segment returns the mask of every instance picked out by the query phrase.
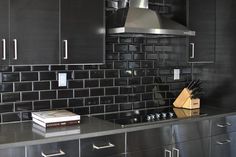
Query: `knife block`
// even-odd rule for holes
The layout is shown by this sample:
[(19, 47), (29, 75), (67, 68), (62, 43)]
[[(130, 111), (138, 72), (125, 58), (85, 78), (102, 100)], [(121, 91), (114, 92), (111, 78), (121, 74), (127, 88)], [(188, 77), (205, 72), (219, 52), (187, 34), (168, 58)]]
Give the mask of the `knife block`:
[(176, 99), (173, 104), (175, 107), (180, 108), (191, 109), (195, 109), (200, 108), (200, 100), (199, 98), (193, 99), (191, 98), (192, 92), (192, 91), (186, 88), (185, 87)]

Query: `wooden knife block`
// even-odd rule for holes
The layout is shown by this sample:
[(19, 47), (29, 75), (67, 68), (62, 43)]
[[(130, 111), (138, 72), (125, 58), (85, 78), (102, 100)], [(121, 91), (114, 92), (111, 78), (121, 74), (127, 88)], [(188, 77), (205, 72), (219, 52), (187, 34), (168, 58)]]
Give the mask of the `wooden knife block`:
[(176, 99), (173, 104), (175, 107), (180, 108), (191, 109), (195, 109), (200, 108), (200, 100), (199, 98), (193, 99), (191, 99), (191, 93), (192, 91), (186, 88), (185, 87)]

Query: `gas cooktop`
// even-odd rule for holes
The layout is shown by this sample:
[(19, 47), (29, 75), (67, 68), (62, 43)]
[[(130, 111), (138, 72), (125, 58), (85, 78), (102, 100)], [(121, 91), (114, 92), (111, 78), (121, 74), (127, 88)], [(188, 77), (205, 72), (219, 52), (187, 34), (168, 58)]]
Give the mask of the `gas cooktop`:
[(94, 116), (100, 119), (106, 120), (122, 126), (123, 127), (127, 127), (141, 125), (159, 122), (163, 122), (170, 121), (170, 120), (183, 118), (190, 117), (203, 116), (207, 115), (206, 113), (202, 113), (201, 114), (200, 109), (194, 110), (190, 110), (180, 109), (169, 107), (165, 107), (156, 109), (136, 110), (127, 112), (117, 113), (100, 115)]

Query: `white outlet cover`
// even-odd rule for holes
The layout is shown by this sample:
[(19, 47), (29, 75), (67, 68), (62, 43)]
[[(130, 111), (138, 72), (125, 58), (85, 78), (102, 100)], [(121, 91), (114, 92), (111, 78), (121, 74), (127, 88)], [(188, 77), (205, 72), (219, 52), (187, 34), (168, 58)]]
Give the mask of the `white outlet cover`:
[(180, 78), (180, 69), (174, 69), (174, 80), (179, 80)]
[(58, 86), (61, 87), (66, 87), (67, 85), (67, 73), (58, 73)]

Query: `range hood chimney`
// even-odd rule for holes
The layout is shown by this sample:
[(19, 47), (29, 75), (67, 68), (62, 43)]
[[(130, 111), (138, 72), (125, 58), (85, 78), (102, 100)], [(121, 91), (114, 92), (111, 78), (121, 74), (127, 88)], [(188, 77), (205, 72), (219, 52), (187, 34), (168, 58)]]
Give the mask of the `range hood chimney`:
[(195, 32), (190, 30), (183, 25), (171, 20), (171, 19), (164, 17), (149, 9), (148, 8), (148, 0), (129, 0), (129, 7), (126, 6), (127, 0), (122, 0), (124, 8), (121, 8), (112, 14), (107, 18), (108, 34), (115, 35), (122, 35), (127, 36), (125, 35), (140, 36), (154, 35), (175, 36), (195, 36)]

